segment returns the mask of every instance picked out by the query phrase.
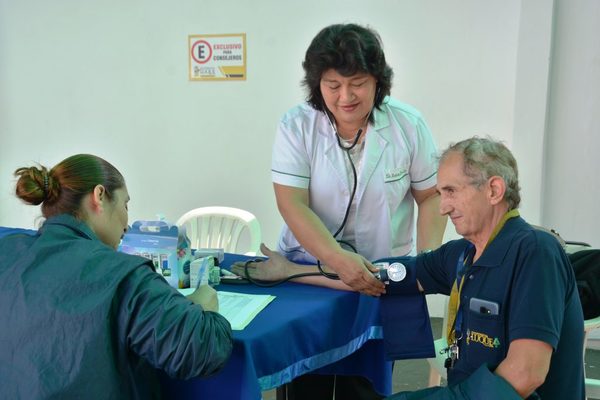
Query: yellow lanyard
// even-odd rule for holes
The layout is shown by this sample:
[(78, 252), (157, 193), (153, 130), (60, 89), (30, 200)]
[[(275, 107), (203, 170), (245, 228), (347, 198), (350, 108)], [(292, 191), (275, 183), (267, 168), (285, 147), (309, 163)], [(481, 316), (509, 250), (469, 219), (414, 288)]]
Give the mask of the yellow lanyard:
[[(448, 314), (446, 330), (447, 334), (447, 342), (450, 346), (455, 340), (455, 336), (457, 317), (458, 311), (460, 307), (460, 296), (465, 280), (459, 276), (458, 269), (463, 270), (471, 265), (473, 262), (468, 263), (469, 257), (469, 251), (470, 247), (468, 247), (463, 254), (458, 262), (457, 275), (452, 288), (449, 301), (448, 310)], [(504, 215), (495, 228), (484, 249), (492, 242), (508, 220), (519, 216), (519, 212), (517, 209), (513, 209), (504, 214)], [(466, 275), (466, 270), (465, 273), (459, 275), (463, 276)], [(460, 280), (460, 284), (458, 284), (459, 278)]]

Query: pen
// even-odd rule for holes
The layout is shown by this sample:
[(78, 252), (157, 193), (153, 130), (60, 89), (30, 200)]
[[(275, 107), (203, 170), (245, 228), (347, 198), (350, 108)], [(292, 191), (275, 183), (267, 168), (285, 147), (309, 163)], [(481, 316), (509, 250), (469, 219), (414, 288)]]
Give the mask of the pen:
[(239, 276), (231, 272), (230, 271), (223, 268), (221, 268), (221, 273), (226, 276), (234, 276), (236, 277)]

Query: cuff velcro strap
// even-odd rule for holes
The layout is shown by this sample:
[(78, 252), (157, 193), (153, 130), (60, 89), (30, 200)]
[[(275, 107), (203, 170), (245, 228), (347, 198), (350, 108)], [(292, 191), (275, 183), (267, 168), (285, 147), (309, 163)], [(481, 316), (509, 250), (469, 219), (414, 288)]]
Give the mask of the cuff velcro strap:
[(383, 331), (384, 350), (386, 359), (391, 360), (423, 358), (435, 357), (433, 338), (425, 297), (423, 294), (392, 296), (380, 296), (380, 313)]

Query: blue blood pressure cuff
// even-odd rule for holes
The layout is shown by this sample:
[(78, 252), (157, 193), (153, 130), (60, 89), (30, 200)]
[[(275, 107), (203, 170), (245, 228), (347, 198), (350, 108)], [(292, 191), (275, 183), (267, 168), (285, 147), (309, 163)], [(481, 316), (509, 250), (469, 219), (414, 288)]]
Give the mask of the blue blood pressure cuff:
[[(385, 355), (386, 359), (392, 360), (435, 357), (435, 353), (429, 315), (424, 294), (419, 292), (416, 281), (415, 269), (416, 265), (414, 257), (397, 257), (377, 261), (373, 264), (389, 263), (388, 269), (395, 263), (401, 263), (406, 271), (399, 269), (394, 277), (390, 271), (389, 281), (386, 285), (386, 294), (380, 297), (380, 313), (382, 324)], [(393, 280), (402, 277), (402, 273), (406, 275), (400, 280)]]

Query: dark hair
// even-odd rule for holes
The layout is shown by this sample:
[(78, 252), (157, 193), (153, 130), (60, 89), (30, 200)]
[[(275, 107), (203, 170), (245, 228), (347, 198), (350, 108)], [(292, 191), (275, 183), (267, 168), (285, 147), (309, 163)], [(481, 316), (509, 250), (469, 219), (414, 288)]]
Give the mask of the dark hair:
[(343, 76), (351, 76), (357, 73), (369, 73), (377, 80), (377, 84), (374, 106), (379, 109), (385, 97), (390, 94), (393, 72), (386, 62), (380, 37), (374, 30), (354, 24), (335, 24), (321, 30), (312, 41), (308, 48), (302, 65), (306, 74), (302, 83), (308, 90), (307, 102), (316, 110), (325, 111), (324, 101), (320, 89), (320, 83), (322, 75), (327, 69), (333, 69)]
[(113, 165), (101, 158), (90, 154), (78, 154), (63, 160), (50, 170), (43, 166), (37, 167), (25, 167), (17, 169), (14, 174), (18, 178), (16, 186), (16, 195), (26, 203), (33, 205), (43, 204), (41, 208), (43, 216), (47, 218), (60, 214), (66, 213), (78, 216), (82, 199), (85, 195), (92, 192), (97, 185), (103, 185), (108, 198), (111, 199), (114, 190), (125, 187), (125, 181), (121, 174)]
[(463, 157), (463, 170), (466, 176), (470, 177), (474, 186), (479, 187), (493, 176), (499, 176), (505, 181), (506, 187), (504, 198), (507, 202), (510, 209), (515, 209), (519, 207), (521, 199), (518, 178), (518, 172), (517, 163), (514, 157), (508, 148), (502, 143), (489, 138), (484, 138), (474, 137), (451, 145), (441, 156), (440, 161), (443, 161), (451, 153), (460, 153)]

